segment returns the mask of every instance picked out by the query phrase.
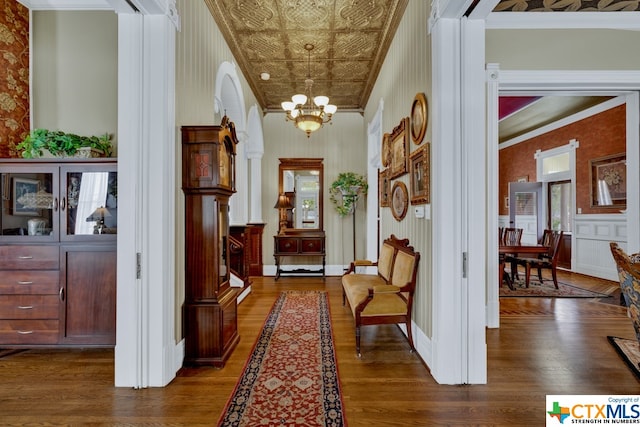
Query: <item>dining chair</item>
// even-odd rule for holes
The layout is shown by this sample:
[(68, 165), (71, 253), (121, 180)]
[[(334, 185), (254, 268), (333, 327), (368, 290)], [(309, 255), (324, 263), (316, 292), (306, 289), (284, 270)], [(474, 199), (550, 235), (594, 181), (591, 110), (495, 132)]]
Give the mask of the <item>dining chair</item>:
[[(512, 246), (520, 245), (523, 231), (523, 228), (504, 227), (502, 236), (501, 245)], [(508, 262), (511, 266), (511, 281), (513, 282), (517, 276), (517, 267), (515, 263), (514, 264), (514, 259), (517, 254), (504, 254), (504, 262), (505, 266)]]
[(532, 269), (536, 269), (538, 274), (538, 279), (542, 285), (543, 281), (542, 274), (542, 269), (549, 269), (551, 272), (553, 281), (556, 289), (558, 289), (557, 272), (557, 263), (560, 252), (559, 249), (563, 235), (563, 231), (557, 231), (549, 230), (546, 236), (542, 237), (547, 240), (542, 244), (549, 247), (548, 252), (537, 258), (527, 257), (515, 257), (514, 261), (516, 265), (516, 270), (518, 265), (524, 266), (525, 270), (525, 287), (529, 287), (531, 271)]
[[(522, 228), (504, 227), (498, 227), (498, 244), (511, 246), (515, 245), (519, 245), (522, 238)], [(510, 257), (513, 255), (505, 254), (499, 254), (498, 257), (499, 264), (498, 274), (500, 275), (498, 285), (501, 285), (503, 281), (506, 281), (509, 288), (513, 289), (513, 272), (511, 275), (511, 279), (505, 268), (508, 262), (510, 262)]]
[(640, 265), (637, 254), (629, 256), (626, 252), (622, 250), (616, 242), (610, 242), (610, 248), (617, 267), (618, 275), (622, 293), (624, 297), (628, 312), (628, 316), (632, 319), (634, 328), (638, 342), (640, 343)]

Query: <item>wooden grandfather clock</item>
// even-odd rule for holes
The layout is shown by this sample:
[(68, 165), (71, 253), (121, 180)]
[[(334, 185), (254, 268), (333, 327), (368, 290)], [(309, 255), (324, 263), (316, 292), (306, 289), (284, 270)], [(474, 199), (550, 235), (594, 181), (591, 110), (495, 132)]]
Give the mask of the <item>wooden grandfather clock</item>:
[(183, 308), (183, 334), (185, 338), (185, 365), (210, 365), (222, 367), (239, 341), (237, 329), (237, 292), (230, 287), (229, 229), (229, 198), (235, 191), (235, 147), (238, 142), (233, 123), (225, 116), (219, 126), (185, 126), (181, 127), (182, 139), (182, 186), (185, 196), (185, 302)]

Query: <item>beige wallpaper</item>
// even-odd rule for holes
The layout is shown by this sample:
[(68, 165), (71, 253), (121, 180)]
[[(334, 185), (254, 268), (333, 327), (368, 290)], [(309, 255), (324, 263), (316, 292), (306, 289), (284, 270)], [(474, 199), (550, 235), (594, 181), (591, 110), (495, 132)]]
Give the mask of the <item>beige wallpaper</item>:
[[(308, 137), (290, 122), (286, 122), (283, 113), (270, 113), (265, 116), (263, 124), (265, 152), (262, 165), (263, 217), (267, 223), (263, 237), (263, 247), (264, 265), (274, 265), (273, 250), (273, 237), (278, 231), (278, 211), (273, 208), (278, 194), (278, 172), (279, 158), (307, 157), (324, 159), (324, 210), (323, 219), (326, 236), (326, 265), (347, 265), (353, 259), (353, 218), (349, 216), (343, 218), (338, 215), (329, 199), (328, 189), (340, 172), (354, 172), (365, 175), (367, 170), (365, 125), (362, 115), (355, 113), (337, 112), (331, 122)], [(356, 211), (356, 252), (358, 257), (362, 257), (365, 252), (365, 210), (366, 202), (361, 200)], [(318, 263), (317, 259), (307, 261)], [(287, 259), (287, 263), (294, 261)]]
[[(233, 63), (234, 59), (222, 35), (219, 31), (204, 1), (178, 0), (176, 4), (181, 20), (181, 31), (176, 33), (176, 155), (176, 269), (176, 337), (179, 342), (182, 336), (182, 304), (184, 300), (184, 195), (181, 189), (181, 146), (180, 127), (184, 125), (219, 124), (220, 116), (214, 113), (214, 100), (216, 76), (220, 64), (226, 61)], [(250, 89), (238, 70), (247, 109), (256, 102)], [(243, 147), (238, 147), (238, 152), (242, 151)]]
[(502, 69), (553, 70), (579, 69), (584, 70), (640, 70), (640, 57), (637, 53), (640, 42), (640, 32), (632, 31), (595, 29), (583, 30), (561, 30), (546, 29), (542, 30), (488, 30), (486, 34), (486, 63), (498, 63)]
[[(384, 99), (383, 124), (383, 132), (390, 132), (399, 124), (401, 119), (410, 115), (411, 106), (416, 93), (425, 92), (429, 104), (431, 97), (431, 88), (430, 37), (427, 33), (427, 22), (430, 10), (429, 2), (417, 1), (410, 1), (399, 28), (383, 66), (365, 111), (366, 123), (370, 122), (376, 112), (380, 99)], [(413, 319), (427, 336), (431, 336), (431, 247), (431, 220), (415, 219), (411, 208), (402, 222), (395, 221), (389, 208), (381, 208), (381, 237), (387, 237), (391, 234), (401, 237), (408, 237), (414, 247), (421, 255)], [(429, 122), (423, 144), (431, 140), (431, 126)], [(409, 174), (398, 178), (410, 188)], [(410, 152), (414, 151), (417, 147), (412, 141)]]
[(34, 11), (33, 16), (33, 79), (32, 83), (33, 97), (32, 111), (34, 128), (45, 128), (75, 133), (88, 136), (109, 133), (114, 135), (114, 152), (117, 152), (117, 14), (107, 11), (68, 12)]

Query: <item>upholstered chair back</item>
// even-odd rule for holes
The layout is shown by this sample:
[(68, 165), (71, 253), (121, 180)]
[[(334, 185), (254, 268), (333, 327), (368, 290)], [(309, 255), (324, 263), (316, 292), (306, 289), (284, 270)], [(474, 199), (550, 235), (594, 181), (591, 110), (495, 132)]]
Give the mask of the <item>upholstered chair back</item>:
[(620, 248), (618, 244), (614, 242), (610, 242), (611, 251), (616, 263), (621, 288), (628, 310), (628, 316), (632, 319), (638, 342), (640, 343), (640, 261), (636, 255), (629, 256)]
[(393, 263), (394, 252), (394, 248), (391, 244), (384, 243), (381, 248), (379, 257), (378, 262), (378, 273), (384, 280), (388, 282), (391, 276), (391, 270)]
[(394, 265), (390, 284), (396, 286), (401, 287), (412, 281), (412, 277), (414, 272), (414, 267), (416, 260), (415, 256), (402, 251), (398, 251)]

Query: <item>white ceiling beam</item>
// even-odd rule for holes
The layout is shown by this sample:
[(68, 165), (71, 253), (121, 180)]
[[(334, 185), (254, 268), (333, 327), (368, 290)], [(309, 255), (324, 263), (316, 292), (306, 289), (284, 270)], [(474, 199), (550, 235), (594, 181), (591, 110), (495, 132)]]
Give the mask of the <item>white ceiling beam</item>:
[(119, 13), (126, 13), (139, 12), (145, 15), (160, 15), (167, 14), (171, 15), (173, 10), (175, 10), (175, 0), (17, 0), (30, 10), (55, 10), (64, 11), (97, 10), (110, 10)]
[(458, 19), (462, 17), (467, 11), (471, 6), (474, 0), (432, 0), (432, 9), (436, 9), (437, 18), (454, 19)]
[(492, 29), (606, 29), (635, 30), (640, 30), (640, 12), (497, 12), (489, 14), (486, 20), (486, 29)]
[(469, 19), (486, 19), (492, 12), (500, 1), (501, 0), (480, 0), (473, 10), (469, 15)]
[(107, 0), (17, 0), (30, 10), (113, 10)]

